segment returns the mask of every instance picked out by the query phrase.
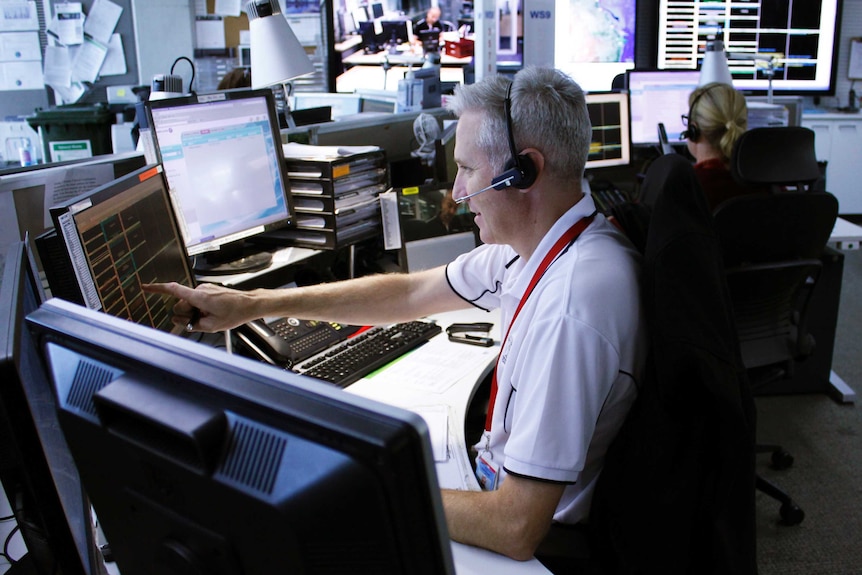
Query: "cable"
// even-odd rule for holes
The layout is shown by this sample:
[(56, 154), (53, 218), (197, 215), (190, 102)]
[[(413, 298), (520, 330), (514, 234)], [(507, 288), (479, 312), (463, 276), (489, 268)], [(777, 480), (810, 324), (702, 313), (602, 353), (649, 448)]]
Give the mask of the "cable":
[(9, 546), (14, 535), (21, 529), (17, 524), (9, 533), (7, 536), (3, 546), (3, 550), (0, 554), (8, 561), (10, 565), (14, 565), (18, 560), (12, 558), (9, 554)]
[(194, 94), (193, 88), (193, 84), (195, 77), (195, 66), (193, 61), (187, 57), (183, 56), (179, 56), (173, 63), (169, 74), (174, 75), (174, 69), (178, 62), (184, 60), (188, 62), (191, 68), (191, 78), (189, 82), (189, 92)]

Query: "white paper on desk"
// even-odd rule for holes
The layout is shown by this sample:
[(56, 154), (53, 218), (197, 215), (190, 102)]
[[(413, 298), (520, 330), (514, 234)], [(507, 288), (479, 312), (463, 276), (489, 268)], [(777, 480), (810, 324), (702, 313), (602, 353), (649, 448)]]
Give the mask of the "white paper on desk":
[(97, 80), (99, 73), (107, 55), (108, 46), (92, 38), (86, 37), (73, 59), (72, 72), (72, 76), (74, 80), (93, 83)]
[(428, 426), (432, 449), (435, 461), (440, 462), (444, 462), (448, 460), (449, 456), (448, 450), (449, 438), (449, 408), (445, 405), (432, 405), (428, 406), (421, 406), (411, 407), (410, 410), (422, 416)]
[(309, 159), (330, 159), (344, 157), (356, 154), (377, 151), (381, 148), (377, 146), (322, 146), (303, 144), (293, 142), (283, 144), (283, 153), (286, 158)]
[(0, 3), (0, 32), (17, 31), (39, 30), (39, 24), (36, 1), (7, 1)]
[(120, 34), (116, 33), (111, 35), (106, 56), (100, 71), (100, 76), (121, 75), (127, 73), (126, 59), (122, 39)]
[(108, 0), (95, 0), (86, 18), (84, 25), (84, 32), (102, 44), (108, 44), (116, 26), (123, 11), (122, 7)]
[(464, 377), (496, 357), (499, 350), (498, 345), (486, 348), (469, 345), (454, 345), (444, 337), (435, 337), (403, 357), (410, 356), (410, 361), (397, 361), (373, 375), (376, 383), (410, 387), (436, 393), (443, 393)]
[(0, 61), (41, 61), (41, 50), (38, 32), (10, 32), (0, 34)]

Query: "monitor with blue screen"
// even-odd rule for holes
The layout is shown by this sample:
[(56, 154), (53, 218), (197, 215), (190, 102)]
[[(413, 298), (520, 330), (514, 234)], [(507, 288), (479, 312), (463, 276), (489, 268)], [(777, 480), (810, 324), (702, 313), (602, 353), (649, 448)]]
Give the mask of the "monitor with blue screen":
[(685, 128), (682, 123), (681, 116), (688, 113), (688, 97), (697, 88), (700, 73), (696, 70), (630, 70), (627, 76), (631, 121), (631, 139), (633, 145), (650, 145), (658, 143), (657, 124), (662, 123), (665, 127), (668, 140), (672, 142), (680, 140), (680, 134)]
[(265, 268), (271, 263), (271, 255), (265, 252), (248, 253), (241, 242), (255, 235), (295, 223), (294, 209), (284, 165), (282, 145), (272, 90), (263, 89), (231, 91), (152, 101), (147, 106), (157, 152), (166, 174), (188, 253), (192, 256), (207, 255), (195, 259), (194, 269), (202, 274), (235, 273)]

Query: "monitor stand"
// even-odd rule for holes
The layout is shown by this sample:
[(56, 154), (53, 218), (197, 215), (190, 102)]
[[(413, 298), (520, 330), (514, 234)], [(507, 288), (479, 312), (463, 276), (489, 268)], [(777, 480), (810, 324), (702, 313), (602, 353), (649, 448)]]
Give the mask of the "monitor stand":
[(272, 262), (272, 254), (266, 251), (252, 252), (246, 253), (244, 242), (240, 241), (231, 244), (222, 246), (219, 250), (198, 255), (192, 257), (192, 267), (194, 272), (199, 275), (230, 275), (260, 271), (269, 268)]

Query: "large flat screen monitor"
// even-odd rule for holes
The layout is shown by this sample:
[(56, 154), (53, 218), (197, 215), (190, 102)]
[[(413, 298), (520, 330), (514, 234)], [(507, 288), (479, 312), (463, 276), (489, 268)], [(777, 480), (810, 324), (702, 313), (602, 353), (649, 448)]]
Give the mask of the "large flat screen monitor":
[(716, 38), (723, 40), (726, 50), (731, 57), (729, 63), (735, 88), (747, 91), (766, 92), (769, 84), (766, 60), (736, 60), (734, 56), (752, 57), (758, 54), (775, 56), (775, 66), (772, 86), (774, 91), (795, 94), (833, 94), (837, 60), (841, 5), (839, 0), (736, 2), (721, 0), (696, 0), (688, 2), (659, 0), (658, 68), (699, 69), (707, 41)]
[(27, 319), (44, 354), (59, 403), (60, 424), (122, 575), (174, 573), (217, 573), (226, 575), (283, 573), (452, 574), (454, 569), (426, 422), (417, 414), (381, 404), (307, 378), (137, 325), (60, 300), (50, 300)]
[(570, 75), (585, 91), (610, 91), (615, 76), (635, 67), (636, 0), (597, 1), (593, 0), (556, 0), (555, 5), (554, 62), (556, 67)]
[(586, 169), (628, 165), (630, 161), (630, 144), (628, 94), (620, 92), (611, 93), (586, 93), (586, 101), (589, 115), (592, 125), (592, 136), (588, 158), (586, 164)]
[(177, 332), (180, 328), (171, 323), (173, 300), (160, 295), (143, 293), (141, 284), (172, 281), (194, 288), (195, 282), (169, 197), (162, 166), (156, 165), (143, 168), (51, 209), (56, 228), (60, 233), (80, 291), (80, 297), (67, 299), (82, 301), (90, 308), (165, 331)]
[(5, 264), (0, 266), (3, 274), (0, 286), (0, 448), (0, 479), (28, 553), (25, 557), (9, 557), (15, 562), (8, 573), (86, 575), (102, 574), (104, 566), (95, 542), (94, 528), (89, 502), (82, 489), (77, 469), (59, 427), (52, 386), (45, 372), (32, 337), (26, 327), (24, 318), (42, 303), (44, 296), (29, 250), (24, 242), (13, 242), (5, 254)]
[(207, 254), (193, 263), (195, 271), (208, 274), (235, 273), (265, 268), (271, 263), (271, 254), (266, 252), (246, 253), (240, 241), (257, 234), (293, 224), (295, 216), (283, 159), (282, 143), (272, 90), (264, 89), (231, 91), (152, 101), (147, 106), (159, 159), (165, 170), (189, 255)]
[(684, 128), (681, 116), (688, 113), (688, 96), (697, 88), (699, 80), (699, 72), (695, 70), (633, 70), (628, 72), (627, 82), (629, 95), (631, 126), (631, 140), (633, 145), (650, 145), (659, 143), (657, 127), (660, 122), (664, 125), (669, 141), (678, 141)]

